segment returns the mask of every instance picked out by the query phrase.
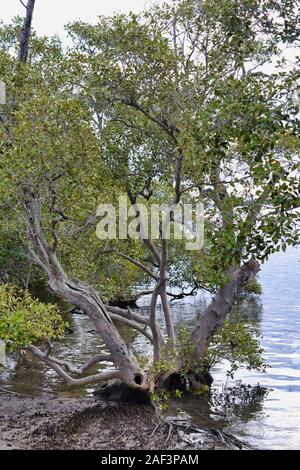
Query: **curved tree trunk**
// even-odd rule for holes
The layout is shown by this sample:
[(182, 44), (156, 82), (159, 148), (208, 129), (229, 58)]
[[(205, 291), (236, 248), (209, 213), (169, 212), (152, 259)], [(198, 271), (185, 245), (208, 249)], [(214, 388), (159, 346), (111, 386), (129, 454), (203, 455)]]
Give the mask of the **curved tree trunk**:
[(97, 331), (109, 350), (111, 355), (112, 361), (119, 370), (121, 379), (128, 385), (132, 387), (145, 386), (145, 378), (138, 365), (135, 358), (121, 337), (102, 301), (94, 289), (82, 283), (69, 280), (63, 270), (56, 256), (54, 248), (49, 246), (46, 240), (40, 220), (40, 202), (37, 194), (26, 189), (23, 192), (23, 200), (27, 215), (29, 237), (33, 245), (32, 258), (44, 271), (48, 275), (49, 285), (55, 294), (59, 297), (74, 305), (85, 312), (91, 319)]
[(227, 315), (231, 309), (241, 290), (249, 278), (253, 277), (259, 270), (259, 263), (253, 260), (251, 260), (229, 275), (231, 278), (230, 282), (220, 289), (213, 300), (197, 323), (192, 333), (192, 338), (195, 344), (197, 353), (197, 359), (203, 360), (207, 349), (213, 336), (224, 323)]
[[(194, 388), (204, 385), (211, 385), (213, 379), (205, 364), (205, 355), (211, 341), (216, 332), (223, 326), (227, 315), (233, 306), (241, 290), (249, 278), (255, 275), (260, 270), (258, 262), (252, 260), (230, 274), (231, 279), (230, 282), (220, 289), (204, 313), (196, 324), (192, 333), (192, 339), (196, 347), (195, 356), (197, 363), (203, 365), (203, 369), (201, 372), (194, 370), (188, 370), (188, 378), (190, 385)], [(184, 390), (187, 385), (180, 374), (183, 364), (178, 362), (178, 366), (172, 371), (162, 376), (159, 384), (161, 388), (165, 388), (169, 390), (176, 390), (174, 389)]]

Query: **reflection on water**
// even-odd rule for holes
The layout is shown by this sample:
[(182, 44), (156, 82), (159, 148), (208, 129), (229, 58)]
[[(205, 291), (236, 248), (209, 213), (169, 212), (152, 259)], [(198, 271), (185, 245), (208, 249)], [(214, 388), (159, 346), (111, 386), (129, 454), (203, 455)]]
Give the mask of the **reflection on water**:
[(188, 394), (180, 399), (174, 399), (170, 401), (170, 406), (168, 410), (168, 414), (176, 414), (181, 413), (188, 414), (198, 426), (210, 427), (229, 432), (246, 441), (250, 444), (241, 434), (235, 432), (236, 425), (240, 423), (246, 423), (252, 420), (263, 411), (264, 401), (270, 392), (266, 389), (258, 385), (252, 387), (241, 382), (237, 382), (232, 386), (228, 386), (217, 393), (213, 388), (209, 396), (195, 396)]
[[(265, 374), (240, 370), (236, 376), (237, 382), (226, 382), (226, 363), (221, 364), (213, 370), (215, 382), (210, 397), (187, 396), (179, 400), (171, 399), (168, 414), (177, 414), (183, 412), (189, 414), (197, 424), (209, 427), (222, 429), (249, 443), (253, 448), (286, 449), (300, 449), (300, 294), (299, 287), (300, 249), (291, 249), (284, 254), (275, 254), (262, 269), (259, 277), (263, 287), (263, 294), (261, 300), (253, 299), (236, 306), (230, 315), (255, 326), (261, 329), (265, 360), (271, 366)], [(56, 374), (34, 359), (16, 356), (8, 359), (7, 368), (1, 375), (0, 383), (7, 388), (20, 393), (37, 396), (47, 392), (62, 396), (79, 396), (85, 394), (90, 395), (94, 389), (85, 387), (74, 389), (65, 385)], [(74, 332), (66, 336), (63, 342), (56, 344), (54, 354), (65, 360), (79, 364), (83, 363), (90, 356), (104, 351), (104, 346), (93, 331), (93, 326), (87, 317), (82, 315), (68, 317), (70, 329)], [(192, 324), (209, 301), (207, 295), (201, 295), (172, 303), (172, 310), (177, 329), (183, 323)], [(134, 336), (125, 328), (121, 328), (121, 333), (127, 341), (131, 341), (135, 349), (143, 355), (147, 349), (146, 342), (143, 336)], [(147, 299), (144, 299), (140, 311), (147, 313)], [(100, 370), (100, 366), (96, 364), (92, 372)], [(163, 321), (159, 313), (158, 320)], [(107, 364), (101, 367), (111, 367)]]
[[(284, 254), (275, 254), (262, 269), (259, 277), (263, 287), (262, 303), (263, 307), (260, 323), (260, 327), (262, 334), (262, 345), (265, 351), (264, 356), (267, 363), (272, 367), (264, 374), (242, 371), (236, 376), (244, 382), (254, 385), (259, 382), (262, 386), (271, 388), (272, 390), (264, 401), (263, 410), (246, 423), (237, 421), (230, 430), (254, 446), (261, 448), (278, 449), (283, 448), (300, 449), (300, 292), (299, 288), (300, 270), (300, 249), (291, 249)], [(222, 367), (215, 372), (216, 384), (221, 388), (222, 380)]]

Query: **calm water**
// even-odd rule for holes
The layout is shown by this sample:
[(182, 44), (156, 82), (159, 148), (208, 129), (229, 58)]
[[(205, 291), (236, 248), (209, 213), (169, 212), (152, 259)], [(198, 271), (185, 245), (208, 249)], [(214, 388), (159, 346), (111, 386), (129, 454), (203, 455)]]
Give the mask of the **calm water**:
[[(263, 289), (263, 294), (259, 302), (255, 299), (243, 303), (232, 312), (231, 316), (239, 316), (241, 320), (257, 325), (262, 333), (261, 341), (266, 362), (271, 366), (264, 374), (242, 370), (236, 376), (237, 382), (226, 382), (226, 362), (213, 370), (214, 381), (213, 394), (209, 397), (189, 397), (179, 400), (170, 401), (168, 414), (186, 413), (199, 425), (222, 429), (242, 439), (254, 448), (267, 449), (300, 449), (300, 291), (299, 287), (300, 271), (300, 249), (290, 249), (284, 254), (275, 254), (264, 266), (259, 276)], [(93, 393), (93, 388), (85, 388), (74, 390), (62, 383), (55, 373), (38, 362), (21, 358), (17, 366), (16, 358), (8, 358), (6, 370), (0, 376), (0, 385), (11, 390), (32, 396), (51, 393), (62, 396), (76, 396)], [(75, 314), (70, 320), (70, 327), (74, 332), (67, 336), (62, 343), (56, 345), (55, 354), (72, 362), (80, 363), (91, 355), (104, 350), (93, 330), (93, 326), (85, 316)], [(173, 315), (177, 325), (187, 322), (191, 324), (203, 309), (209, 299), (203, 295), (172, 303)], [(143, 337), (132, 338), (135, 349), (145, 353), (145, 342)], [(122, 334), (129, 340), (128, 330), (123, 330)], [(268, 393), (264, 392), (257, 384), (268, 389)], [(147, 306), (142, 306), (140, 311), (147, 310)]]
[[(265, 399), (261, 411), (256, 413), (247, 421), (237, 421), (231, 427), (231, 431), (245, 438), (247, 442), (257, 447), (278, 449), (283, 448), (300, 449), (300, 249), (290, 249), (287, 253), (274, 255), (263, 268), (259, 277), (263, 287), (262, 306), (260, 328), (263, 336), (261, 342), (265, 351), (264, 356), (270, 367), (265, 374), (243, 371), (238, 377), (245, 383), (254, 384), (258, 382), (265, 387), (270, 387), (272, 390)], [(216, 375), (217, 380), (220, 384), (222, 375), (219, 370)]]
[[(236, 379), (240, 380), (241, 384), (227, 383), (229, 387), (235, 387), (237, 397), (235, 398), (226, 393), (222, 395), (222, 399), (218, 400), (218, 393), (222, 393), (226, 379), (226, 367), (225, 363), (214, 370), (214, 386), (217, 393), (212, 399), (209, 407), (205, 407), (205, 403), (202, 398), (202, 409), (198, 408), (194, 399), (180, 407), (194, 418), (197, 423), (211, 425), (210, 419), (218, 423), (224, 429), (245, 441), (255, 448), (266, 449), (300, 449), (300, 249), (289, 249), (286, 253), (275, 254), (263, 267), (259, 275), (259, 279), (263, 288), (263, 294), (260, 302), (245, 303), (235, 310), (231, 315), (238, 316), (245, 321), (250, 321), (259, 326), (262, 334), (261, 343), (264, 349), (264, 358), (270, 366), (265, 373), (243, 370), (236, 374)], [(259, 385), (270, 389), (264, 397), (259, 389), (255, 388), (251, 392), (244, 386), (249, 384), (253, 386)]]

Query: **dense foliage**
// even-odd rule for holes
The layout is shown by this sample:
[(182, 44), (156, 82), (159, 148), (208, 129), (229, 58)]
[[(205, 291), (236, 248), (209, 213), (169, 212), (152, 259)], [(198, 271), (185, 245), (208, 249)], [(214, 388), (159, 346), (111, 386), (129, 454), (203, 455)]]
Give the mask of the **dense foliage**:
[(54, 338), (59, 338), (63, 337), (65, 324), (62, 320), (58, 307), (53, 304), (45, 304), (33, 298), (28, 291), (23, 291), (11, 285), (3, 284), (0, 287), (0, 337), (10, 349), (23, 348), (29, 345), (42, 341), (48, 341)]
[[(299, 104), (296, 85), (299, 78), (299, 56), (289, 67), (284, 57), (286, 48), (297, 44), (299, 38), (298, 9), (296, 1), (241, 0), (182, 0), (155, 7), (138, 15), (133, 14), (102, 17), (93, 25), (79, 21), (67, 27), (74, 44), (66, 50), (57, 38), (40, 38), (32, 31), (28, 61), (24, 64), (18, 59), (19, 37), (23, 20), (17, 19), (9, 25), (0, 24), (0, 76), (7, 86), (6, 104), (0, 107), (0, 275), (1, 337), (19, 346), (61, 334), (61, 329), (52, 329), (58, 320), (56, 307), (43, 306), (26, 291), (20, 296), (7, 282), (30, 288), (36, 283), (49, 283), (69, 298), (62, 286), (69, 287), (60, 266), (77, 285), (79, 281), (96, 289), (105, 303), (136, 298), (146, 292), (153, 295), (149, 318), (156, 360), (160, 354), (159, 336), (155, 324), (157, 296), (161, 296), (169, 340), (174, 345), (175, 339), (168, 301), (170, 287), (195, 292), (204, 289), (225, 298), (231, 306), (244, 288), (259, 293), (259, 286), (247, 278), (258, 271), (256, 261), (263, 262), (274, 252), (299, 243)], [(204, 207), (204, 248), (188, 252), (184, 242), (173, 237), (167, 241), (162, 237), (162, 223), (159, 240), (126, 239), (100, 240), (96, 237), (97, 206), (107, 203), (117, 206), (121, 194), (135, 207), (135, 219), (140, 215), (139, 205), (164, 204), (168, 206), (201, 203)], [(209, 327), (205, 339), (209, 343), (216, 332), (209, 354), (211, 364), (222, 354), (233, 362), (233, 371), (238, 363), (260, 368), (262, 364), (257, 357), (259, 345), (247, 330), (227, 324), (217, 333), (229, 308), (224, 307), (214, 324)], [(32, 207), (38, 207), (37, 221), (32, 214)]]

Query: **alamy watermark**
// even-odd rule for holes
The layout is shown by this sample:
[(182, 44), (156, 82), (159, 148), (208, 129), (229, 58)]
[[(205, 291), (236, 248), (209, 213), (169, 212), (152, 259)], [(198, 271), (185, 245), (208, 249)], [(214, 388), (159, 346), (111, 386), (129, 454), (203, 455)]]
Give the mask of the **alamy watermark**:
[(98, 238), (102, 240), (146, 239), (156, 240), (163, 239), (186, 240), (186, 250), (199, 250), (203, 248), (204, 240), (204, 208), (202, 203), (190, 204), (178, 204), (171, 206), (164, 204), (140, 204), (128, 205), (128, 198), (124, 195), (120, 195), (117, 207), (112, 204), (100, 204), (97, 211), (97, 216), (102, 218), (97, 224), (96, 233)]

